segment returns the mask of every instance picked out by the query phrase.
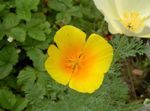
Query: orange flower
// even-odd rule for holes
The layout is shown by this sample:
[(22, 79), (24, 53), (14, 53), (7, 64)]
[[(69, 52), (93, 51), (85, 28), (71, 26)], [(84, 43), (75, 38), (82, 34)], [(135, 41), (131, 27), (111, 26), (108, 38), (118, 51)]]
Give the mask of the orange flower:
[(104, 39), (100, 36), (96, 34), (91, 34), (89, 38), (86, 41), (86, 34), (79, 29), (73, 26), (67, 25), (58, 30), (54, 38), (56, 45), (50, 45), (48, 49), (48, 53), (49, 57), (47, 59), (45, 63), (45, 67), (48, 72), (53, 79), (60, 83), (64, 85), (69, 85), (69, 87), (77, 91), (84, 93), (91, 93), (98, 89), (102, 83), (104, 78), (104, 75), (108, 70), (110, 66), (112, 60), (113, 54), (113, 50), (110, 44)]

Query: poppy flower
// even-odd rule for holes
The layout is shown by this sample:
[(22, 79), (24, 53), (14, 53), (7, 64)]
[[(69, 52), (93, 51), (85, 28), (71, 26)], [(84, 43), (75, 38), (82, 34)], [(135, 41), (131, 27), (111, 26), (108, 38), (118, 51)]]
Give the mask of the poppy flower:
[(45, 67), (47, 71), (52, 78), (59, 83), (64, 85), (68, 85), (71, 88), (79, 92), (86, 93), (91, 93), (93, 92), (100, 87), (103, 81), (105, 73), (107, 72), (110, 66), (112, 60), (113, 54), (113, 50), (111, 46), (105, 39), (100, 36), (96, 34), (91, 34), (87, 40), (86, 38), (86, 34), (82, 31), (79, 29), (75, 27), (70, 25), (66, 25), (61, 28), (61, 29), (57, 31), (54, 37), (54, 41), (56, 45), (53, 44), (49, 46), (48, 50), (48, 54), (49, 56), (45, 62)]
[(150, 1), (148, 0), (94, 0), (94, 2), (97, 8), (98, 9), (102, 12), (108, 24), (108, 28), (111, 33), (114, 34), (121, 33), (119, 34), (124, 34), (128, 36), (134, 36), (139, 37), (150, 38)]

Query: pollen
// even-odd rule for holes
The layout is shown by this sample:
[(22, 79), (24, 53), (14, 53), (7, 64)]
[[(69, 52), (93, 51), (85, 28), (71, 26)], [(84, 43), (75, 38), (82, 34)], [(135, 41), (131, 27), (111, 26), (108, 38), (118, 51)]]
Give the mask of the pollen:
[(144, 27), (144, 24), (145, 18), (142, 18), (140, 14), (141, 13), (136, 12), (132, 12), (128, 13), (130, 12), (126, 12), (123, 14), (123, 18), (120, 20), (123, 25), (129, 30), (132, 32), (137, 32)]

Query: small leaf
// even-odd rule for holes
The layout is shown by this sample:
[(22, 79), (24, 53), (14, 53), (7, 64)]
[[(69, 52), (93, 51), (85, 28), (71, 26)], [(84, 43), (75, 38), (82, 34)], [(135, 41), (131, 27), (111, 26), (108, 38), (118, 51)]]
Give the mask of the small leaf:
[(8, 13), (8, 15), (7, 13), (3, 19), (3, 22), (4, 28), (8, 29), (13, 27), (19, 24), (19, 20), (16, 15), (17, 14), (12, 13)]
[(19, 18), (24, 20), (29, 21), (31, 18), (31, 14), (30, 10), (26, 9), (23, 10), (23, 9), (18, 10), (20, 9), (17, 10), (18, 16)]
[(43, 41), (47, 38), (46, 37), (43, 31), (38, 28), (39, 27), (33, 27), (35, 28), (31, 28), (28, 32), (28, 35), (32, 38), (36, 40)]
[(7, 76), (4, 80), (5, 84), (11, 88), (16, 89), (17, 87), (17, 78), (13, 75), (9, 75), (11, 76)]
[(0, 79), (2, 79), (6, 77), (11, 71), (13, 67), (13, 65), (14, 65), (17, 63), (18, 59), (18, 54), (16, 49), (12, 46), (7, 46), (3, 48), (0, 52)]
[(26, 33), (24, 29), (17, 27), (16, 28), (12, 28), (9, 34), (9, 36), (13, 37), (15, 39), (20, 42), (24, 42), (25, 41)]
[(0, 105), (4, 108), (10, 110), (12, 109), (16, 102), (16, 99), (14, 94), (10, 91), (6, 89), (0, 89)]
[(18, 85), (21, 85), (23, 90), (29, 89), (32, 88), (33, 85), (36, 79), (36, 76), (34, 71), (31, 67), (27, 67), (21, 71), (20, 72), (18, 78), (17, 76), (18, 80), (17, 81)]
[[(65, 4), (66, 6), (70, 8), (70, 6), (71, 8), (73, 4), (72, 1), (74, 0), (62, 0), (61, 2)], [(59, 0), (59, 1), (60, 1), (61, 0)]]
[(18, 54), (16, 49), (12, 46), (5, 46), (0, 52), (0, 62), (7, 63), (11, 63), (9, 64), (15, 65), (17, 63), (18, 59)]
[(45, 90), (42, 89), (44, 88), (40, 85), (36, 84), (34, 84), (30, 90), (26, 90), (26, 94), (27, 92), (26, 97), (31, 103), (31, 104), (36, 103), (37, 103), (42, 100), (44, 95), (45, 95)]
[(61, 1), (57, 0), (50, 0), (48, 3), (49, 8), (50, 8), (57, 11), (65, 11), (66, 9), (66, 8), (65, 4)]
[(41, 71), (45, 71), (44, 64), (44, 63), (46, 59), (46, 55), (43, 54), (42, 50), (36, 48), (32, 48), (32, 49), (27, 50), (27, 54), (33, 62), (34, 67), (38, 70)]
[(23, 109), (27, 106), (28, 102), (28, 100), (26, 98), (16, 97), (17, 100), (16, 103), (13, 108), (12, 111), (23, 111)]
[(39, 71), (30, 67), (26, 67), (25, 69), (20, 72), (18, 78), (17, 76), (18, 80), (18, 85), (21, 85), (23, 90), (25, 91), (27, 99), (28, 99), (30, 103), (33, 102), (31, 103), (35, 102), (40, 101), (46, 93), (46, 90), (49, 79), (49, 77), (47, 73), (43, 71)]
[(150, 61), (150, 43), (147, 42), (145, 52), (146, 55), (149, 59)]
[(76, 6), (72, 7), (71, 6), (70, 10), (67, 11), (67, 14), (68, 12), (71, 16), (80, 17), (81, 19), (82, 15), (82, 11), (81, 13), (80, 9), (81, 11), (80, 7)]
[(49, 44), (52, 40), (52, 38), (48, 37), (50, 38), (48, 38), (44, 41), (38, 41), (31, 38), (26, 38), (26, 40), (23, 44), (23, 48), (27, 50), (34, 47), (35, 48), (41, 49), (44, 50), (48, 48)]
[(56, 20), (57, 24), (61, 23), (66, 24), (70, 23), (71, 19), (71, 15), (69, 13), (65, 12), (61, 12), (56, 15)]
[(8, 64), (0, 66), (0, 79), (2, 79), (9, 75), (11, 71), (13, 68), (14, 67), (10, 64)]
[(39, 3), (40, 0), (15, 0), (17, 10), (17, 14), (19, 18), (27, 21), (30, 21), (31, 17), (31, 10), (36, 8)]
[(30, 37), (36, 40), (43, 41), (45, 41), (46, 37), (47, 36), (45, 35), (50, 33), (49, 29), (50, 25), (46, 20), (45, 16), (43, 14), (39, 13), (38, 14), (34, 14), (32, 18), (28, 23), (27, 21), (27, 27), (26, 25), (27, 29), (27, 30), (29, 37)]
[(0, 40), (2, 40), (5, 34), (5, 32), (3, 28), (2, 24), (0, 24)]
[(0, 111), (4, 111), (4, 110), (0, 108)]
[(29, 29), (33, 27), (40, 25), (38, 24), (42, 24), (47, 21), (46, 20), (46, 19), (44, 14), (40, 13), (37, 13), (32, 15), (32, 19), (31, 20), (27, 22), (27, 29)]
[(6, 5), (4, 4), (0, 4), (0, 11), (3, 11)]

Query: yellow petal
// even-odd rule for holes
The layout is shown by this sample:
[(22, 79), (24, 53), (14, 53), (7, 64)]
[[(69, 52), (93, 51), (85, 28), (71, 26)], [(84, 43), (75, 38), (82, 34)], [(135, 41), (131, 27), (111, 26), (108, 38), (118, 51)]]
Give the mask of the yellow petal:
[(61, 63), (62, 55), (61, 53), (55, 45), (50, 45), (49, 49), (48, 47), (48, 52), (49, 56), (45, 63), (45, 67), (50, 76), (59, 83), (64, 84), (62, 85), (67, 85), (71, 77), (71, 74), (68, 73), (63, 70)]
[(82, 48), (84, 46), (86, 37), (86, 34), (79, 29), (73, 26), (69, 25), (67, 25), (63, 26), (60, 30), (57, 31), (55, 37), (54, 35), (54, 40), (56, 43), (59, 49), (63, 52), (65, 52), (67, 50), (71, 50), (75, 48), (75, 49), (80, 48)]
[(86, 54), (87, 54), (89, 59), (93, 61), (92, 67), (94, 67), (94, 69), (101, 72), (102, 73), (106, 73), (108, 70), (112, 61), (113, 55), (113, 51), (112, 47), (105, 39), (100, 36), (96, 34), (91, 34), (91, 35), (88, 39), (87, 41), (84, 49)]
[(91, 93), (95, 91), (95, 90), (99, 88), (102, 83), (104, 76), (104, 72), (105, 74), (108, 70), (110, 66), (112, 59), (113, 55), (113, 51), (111, 45), (104, 39), (98, 35), (94, 34), (92, 34), (88, 39), (86, 43), (84, 49), (83, 47), (83, 51), (81, 54), (80, 58), (81, 60), (78, 65), (78, 70), (74, 73), (72, 75), (71, 79), (69, 83), (69, 87), (76, 90), (80, 92), (87, 93)]
[[(76, 76), (71, 78), (70, 82), (69, 83), (69, 87), (73, 89), (79, 91), (77, 92), (88, 93), (92, 93), (100, 87), (102, 83), (104, 78), (104, 74), (98, 73), (89, 73), (87, 72), (85, 77), (81, 79), (78, 79), (81, 77)], [(80, 73), (79, 74), (80, 76)]]

